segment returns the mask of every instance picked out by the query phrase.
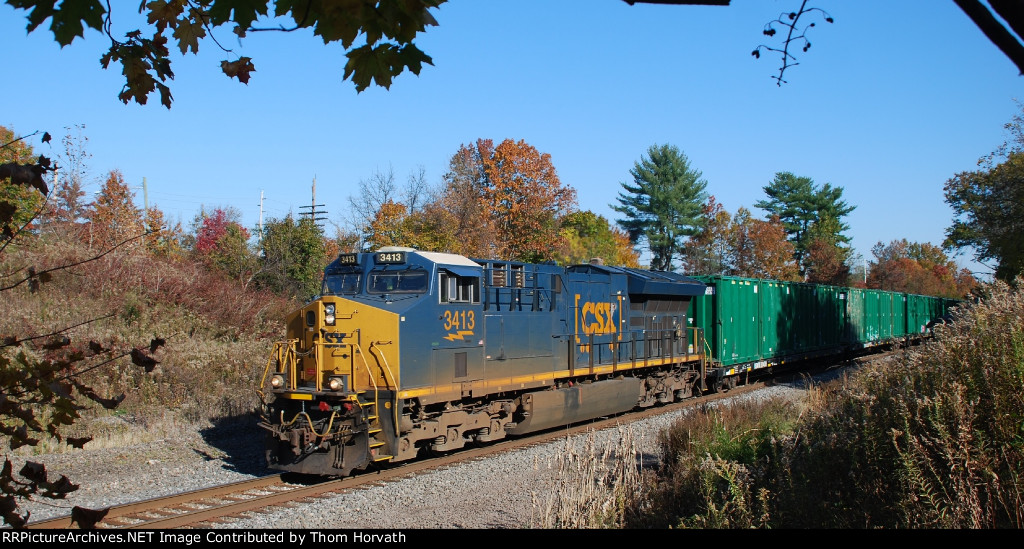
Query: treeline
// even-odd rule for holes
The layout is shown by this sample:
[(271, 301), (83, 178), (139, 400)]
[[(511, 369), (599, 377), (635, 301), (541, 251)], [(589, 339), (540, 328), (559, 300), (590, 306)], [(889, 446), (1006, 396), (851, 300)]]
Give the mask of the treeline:
[[(139, 249), (156, 257), (192, 261), (248, 289), (265, 290), (302, 300), (318, 292), (322, 269), (337, 253), (400, 246), (479, 257), (537, 262), (578, 263), (599, 257), (608, 265), (640, 267), (642, 253), (648, 254), (650, 269), (679, 270), (688, 274), (717, 274), (866, 287), (956, 297), (967, 295), (978, 283), (971, 273), (958, 267), (937, 245), (896, 240), (872, 247), (873, 260), (866, 261), (852, 250), (845, 217), (856, 208), (842, 198), (843, 189), (781, 171), (763, 189), (766, 197), (753, 204), (768, 214), (761, 220), (744, 206), (731, 213), (707, 191), (708, 183), (679, 149), (671, 145), (654, 145), (630, 170), (633, 182), (624, 182), (613, 209), (622, 216), (613, 223), (601, 215), (578, 209), (575, 189), (561, 182), (550, 157), (523, 141), (481, 139), (458, 148), (439, 184), (430, 185), (421, 170), (401, 189), (389, 171), (359, 182), (357, 195), (350, 197), (348, 219), (329, 236), (311, 217), (284, 216), (251, 229), (243, 226), (241, 212), (227, 206), (201, 211), (186, 228), (169, 222), (157, 204), (140, 210), (135, 204), (135, 195), (118, 170), (110, 171), (93, 201), (87, 201), (83, 189), (87, 137), (67, 135), (64, 140), (63, 166), (52, 177), (54, 188), (48, 199), (25, 185), (0, 184), (0, 199), (11, 205), (9, 217), (0, 209), (0, 222), (8, 235), (19, 227), (68, 239), (95, 252), (115, 245)], [(15, 145), (0, 152), (3, 162), (31, 163), (35, 157), (31, 147), (14, 139), (14, 132), (0, 126), (0, 138)]]

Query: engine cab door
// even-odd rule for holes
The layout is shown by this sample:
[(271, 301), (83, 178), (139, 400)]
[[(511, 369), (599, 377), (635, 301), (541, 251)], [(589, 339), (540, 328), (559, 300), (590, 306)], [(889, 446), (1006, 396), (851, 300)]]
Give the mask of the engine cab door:
[(437, 325), (432, 331), (436, 333), (431, 359), (436, 382), (439, 387), (448, 386), (466, 396), (472, 396), (474, 387), (481, 386), (485, 375), (483, 337), (485, 320), (480, 302), (480, 279), (479, 270), (446, 268), (438, 272), (439, 294)]

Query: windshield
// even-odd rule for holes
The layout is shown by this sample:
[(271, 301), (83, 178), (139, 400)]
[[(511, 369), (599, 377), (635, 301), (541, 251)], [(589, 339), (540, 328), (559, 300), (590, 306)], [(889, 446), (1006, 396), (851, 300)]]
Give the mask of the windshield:
[(362, 273), (358, 272), (340, 273), (328, 273), (324, 278), (322, 292), (324, 295), (335, 294), (355, 294), (359, 292), (361, 283)]
[(368, 286), (367, 291), (372, 294), (426, 293), (428, 289), (428, 273), (423, 270), (414, 270), (392, 271), (375, 270), (369, 273)]

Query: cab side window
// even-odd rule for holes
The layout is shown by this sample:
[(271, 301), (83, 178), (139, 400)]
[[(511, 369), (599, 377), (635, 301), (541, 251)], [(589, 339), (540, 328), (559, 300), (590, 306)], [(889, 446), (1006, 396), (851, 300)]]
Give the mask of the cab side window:
[(448, 272), (442, 271), (440, 274), (439, 287), (440, 303), (470, 303), (475, 304), (480, 302), (480, 277), (459, 276)]

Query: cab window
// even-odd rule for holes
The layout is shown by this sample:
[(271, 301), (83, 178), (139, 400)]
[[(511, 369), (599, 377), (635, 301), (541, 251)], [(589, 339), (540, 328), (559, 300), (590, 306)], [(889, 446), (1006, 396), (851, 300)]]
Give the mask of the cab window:
[(441, 303), (480, 303), (480, 276), (460, 276), (453, 273), (442, 271), (439, 276), (439, 294)]
[(327, 273), (323, 281), (322, 294), (327, 295), (352, 294), (359, 293), (362, 276), (362, 272), (336, 272), (334, 273)]
[(428, 273), (423, 270), (408, 270), (396, 271), (374, 270), (369, 273), (367, 291), (371, 294), (415, 294), (426, 293), (428, 288)]

